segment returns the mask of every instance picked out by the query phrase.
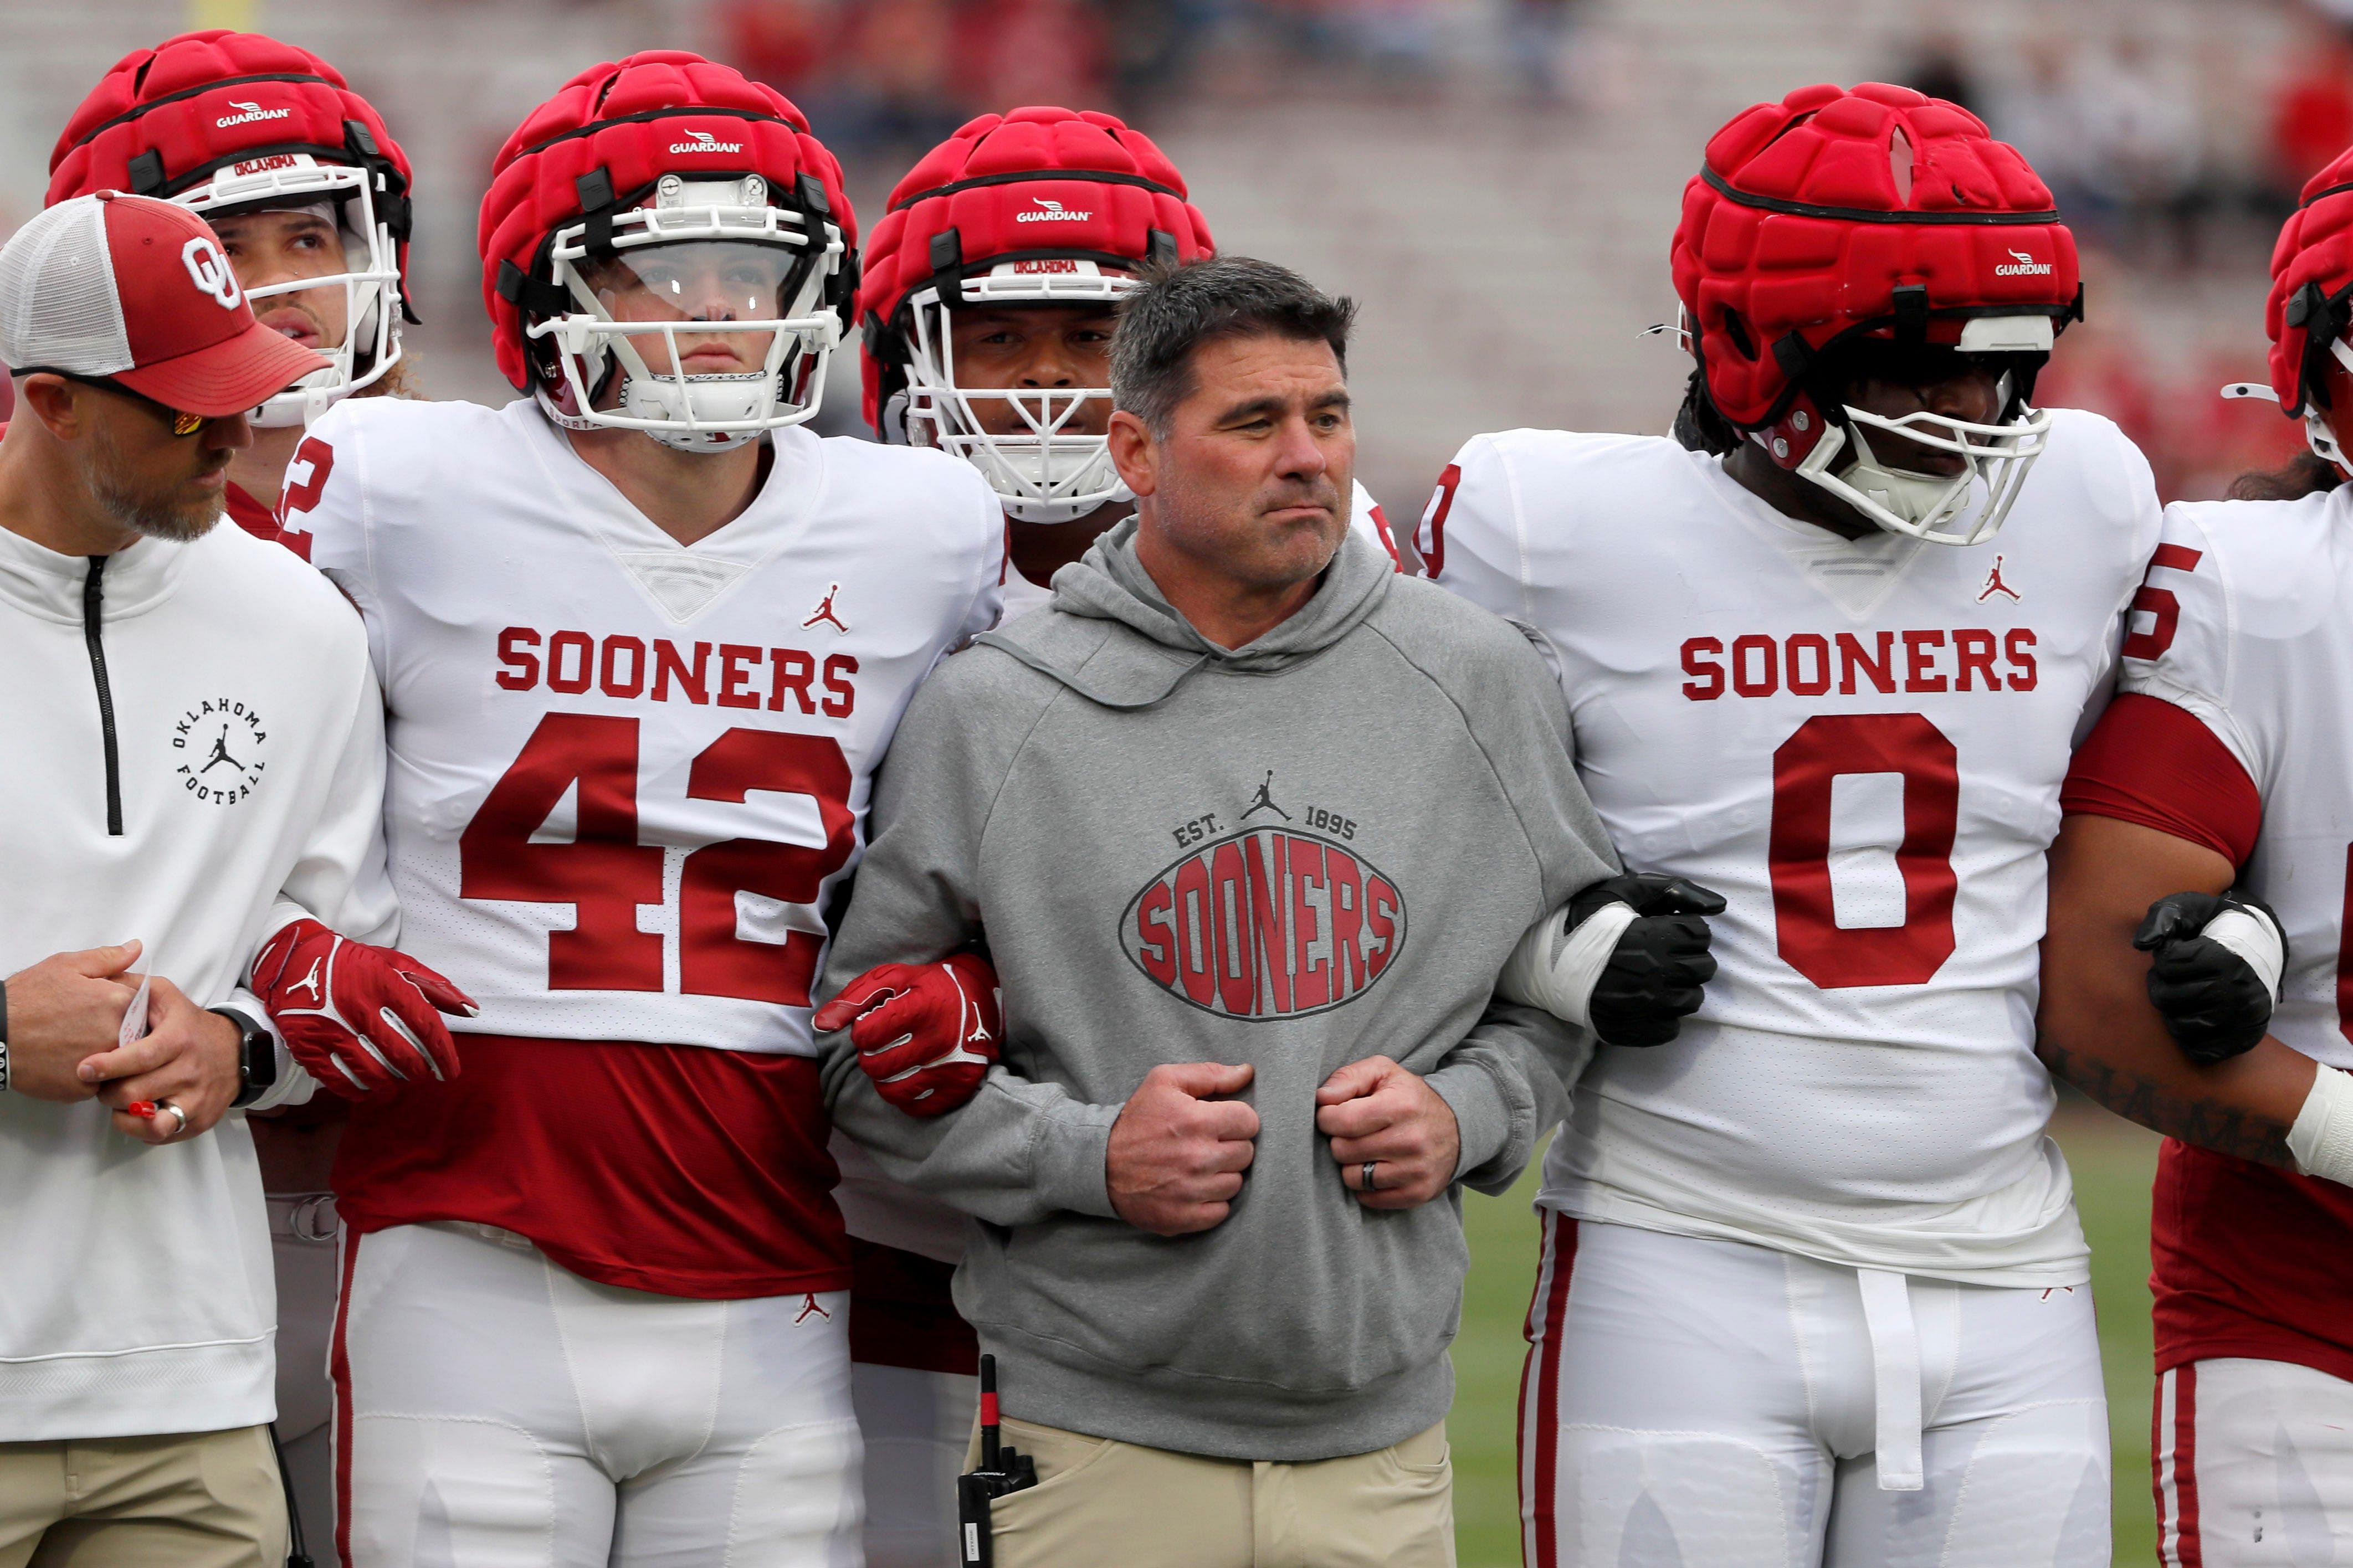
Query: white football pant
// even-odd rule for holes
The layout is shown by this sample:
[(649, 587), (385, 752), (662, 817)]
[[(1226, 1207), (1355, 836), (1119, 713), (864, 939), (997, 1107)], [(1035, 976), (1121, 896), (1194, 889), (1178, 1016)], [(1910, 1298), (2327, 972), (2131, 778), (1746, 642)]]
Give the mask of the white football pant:
[(2000, 1289), (1830, 1266), (1758, 1246), (1685, 1237), (1546, 1214), (1522, 1403), (1521, 1468), (1525, 1568), (2108, 1568), (2110, 1478), (2105, 1405), (2089, 1289)]
[(2253, 1359), (2213, 1359), (2176, 1368), (2158, 1378), (2152, 1459), (2159, 1523), (2159, 1560), (2165, 1568), (2322, 1568), (2353, 1563), (2353, 1384), (2300, 1364)]
[(334, 1540), (333, 1390), (328, 1373), (328, 1346), (335, 1313), (340, 1227), (332, 1193), (267, 1194), (278, 1305), (275, 1432), (305, 1546), (316, 1568), (339, 1568)]
[(961, 1473), (977, 1412), (977, 1376), (854, 1362), (851, 1370), (853, 1399), (863, 1442), (866, 1520), (863, 1534), (867, 1568), (958, 1568), (963, 1562), (957, 1536), (956, 1478)]
[(343, 1305), (335, 1343), (344, 1562), (353, 1568), (860, 1568), (860, 1442), (849, 1392), (847, 1291), (723, 1301), (663, 1297), (586, 1281), (551, 1261), (522, 1238), (489, 1226), (434, 1223), (345, 1237)]

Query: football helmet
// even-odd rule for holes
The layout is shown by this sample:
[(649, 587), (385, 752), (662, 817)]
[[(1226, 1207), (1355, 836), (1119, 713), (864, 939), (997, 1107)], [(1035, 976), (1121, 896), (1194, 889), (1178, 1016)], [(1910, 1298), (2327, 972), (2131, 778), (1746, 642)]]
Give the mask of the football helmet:
[(838, 164), (789, 100), (727, 67), (685, 51), (650, 51), (583, 71), (523, 121), (498, 154), (480, 219), (485, 289), (501, 370), (565, 428), (637, 430), (681, 451), (724, 451), (812, 417), (819, 409), (827, 366), (846, 326), (857, 275), (855, 223)]
[[(1090, 402), (1111, 400), (1108, 386), (982, 387), (959, 375), (949, 322), (955, 308), (1110, 304), (1133, 289), (1146, 265), (1185, 262), (1211, 253), (1212, 238), (1177, 170), (1150, 140), (1107, 113), (1029, 106), (972, 120), (902, 178), (870, 240), (859, 301), (866, 416), (883, 438), (939, 447), (975, 464), (999, 493), (1008, 514), (1025, 522), (1059, 523), (1082, 517), (1107, 502), (1131, 499), (1110, 460), (1107, 439), (1079, 427)], [(979, 404), (1009, 410), (1012, 430), (991, 432)]]
[(399, 361), (401, 324), (416, 320), (406, 300), (405, 271), (411, 223), (409, 164), (375, 109), (328, 63), (308, 51), (265, 36), (215, 29), (183, 34), (119, 60), (78, 108), (53, 149), (46, 205), (109, 188), (163, 197), (213, 219), (255, 210), (324, 207), (343, 234), (345, 270), (245, 289), (259, 314), (274, 297), (341, 288), (345, 305), (343, 342), (318, 346), (331, 363), (268, 400), (248, 417), (262, 427), (304, 424), (334, 400), (375, 383)]
[[(2083, 313), (2076, 250), (2045, 186), (2021, 157), (1963, 109), (1898, 86), (1810, 87), (1739, 114), (1709, 142), (1702, 172), (1687, 184), (1672, 255), (1673, 279), (1707, 399), (1729, 425), (1783, 467), (1837, 496), (1883, 529), (1944, 545), (1971, 545), (1997, 532), (2048, 435), (2049, 416), (2030, 405), (2034, 381), (2060, 330)], [(1834, 377), (1845, 352), (1864, 342), (1951, 349), (1998, 369), (2000, 411), (1979, 423), (1926, 410), (1890, 419), (1843, 402)], [(1898, 437), (1963, 460), (1952, 477), (1896, 468), (1873, 450), (1873, 438)]]
[(2348, 151), (2309, 179), (2274, 247), (2265, 322), (2270, 340), (2270, 385), (2239, 384), (2224, 388), (2224, 395), (2274, 398), (2288, 416), (2303, 419), (2310, 448), (2324, 460), (2353, 472), (2340, 429), (2353, 431), (2353, 409), (2337, 409), (2327, 383), (2331, 363), (2353, 374), (2353, 346), (2347, 338), (2353, 326), (2353, 151)]

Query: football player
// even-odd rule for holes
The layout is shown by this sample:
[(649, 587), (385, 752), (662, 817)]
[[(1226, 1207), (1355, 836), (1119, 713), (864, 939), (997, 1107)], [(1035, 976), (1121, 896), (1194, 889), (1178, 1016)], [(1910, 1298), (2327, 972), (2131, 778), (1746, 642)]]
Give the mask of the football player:
[(2154, 544), (2159, 515), (2147, 463), (2107, 420), (2031, 406), (2034, 376), (2080, 304), (2075, 248), (2034, 172), (1964, 110), (1895, 86), (1812, 87), (1746, 110), (1715, 135), (1685, 194), (1672, 263), (1697, 366), (1674, 440), (1525, 430), (1473, 437), (1442, 476), (1418, 540), (1432, 577), (1521, 624), (1558, 670), (1581, 774), (1630, 872), (1685, 876), (1729, 900), (1714, 925), (1721, 973), (1679, 1039), (1647, 1050), (1600, 1049), (1547, 1156), (1520, 1451), (1526, 1559), (1533, 1568), (1590, 1563), (2105, 1564), (2109, 1558), (2107, 1426), (2083, 1241), (2031, 1031), (2045, 861), (2073, 740), (2110, 688), (2122, 615)]
[[(71, 117), (51, 156), (47, 205), (108, 188), (155, 195), (199, 212), (212, 226), (259, 321), (327, 358), (331, 363), (248, 415), (254, 439), (231, 458), (226, 510), (246, 531), (306, 553), (307, 534), (280, 534), (274, 517), (283, 479), (307, 420), (343, 395), (396, 393), (406, 383), (400, 351), (409, 219), (409, 164), (375, 110), (328, 63), (302, 48), (263, 36), (216, 29), (183, 34), (119, 60)], [(278, 1303), (277, 1431), (302, 1543), (313, 1560), (333, 1568), (332, 1403), (325, 1352), (334, 1309), (336, 1223), (328, 1175), (346, 1102), (321, 1094), (306, 1104), (249, 1120), (269, 1202)]]
[[(53, 151), (47, 204), (111, 187), (162, 196), (200, 212), (215, 230), (260, 321), (329, 359), (331, 364), (269, 400), (248, 416), (256, 438), (230, 465), (227, 511), (237, 524), (264, 538), (278, 538), (277, 501), (305, 424), (344, 395), (405, 391), (400, 332), (410, 315), (404, 282), (411, 219), (409, 164), (377, 112), (330, 64), (306, 50), (265, 36), (215, 29), (180, 35), (119, 60), (73, 114)], [(308, 539), (298, 532), (283, 541), (302, 554)]]
[[(1149, 139), (1107, 113), (1032, 106), (970, 121), (899, 181), (870, 241), (859, 300), (867, 416), (883, 440), (939, 447), (973, 462), (1001, 497), (1008, 521), (1007, 617), (1046, 603), (1052, 572), (1082, 557), (1100, 534), (1135, 510), (1108, 456), (1109, 342), (1118, 301), (1145, 265), (1189, 260), (1214, 248), (1181, 174)], [(1351, 525), (1398, 558), (1385, 514), (1360, 483), (1354, 488)]]
[[(1107, 113), (1035, 106), (974, 119), (901, 179), (866, 245), (859, 304), (868, 417), (885, 441), (936, 447), (971, 461), (1000, 497), (1008, 541), (1004, 592), (1008, 617), (1047, 602), (1052, 572), (1083, 555), (1098, 535), (1134, 509), (1108, 457), (1109, 343), (1117, 303), (1146, 266), (1208, 255), (1213, 243), (1179, 172), (1149, 139)], [(859, 1144), (839, 1134), (833, 1143), (857, 1275), (852, 1292), (853, 1382), (868, 1453), (866, 1549), (871, 1568), (944, 1568), (957, 1562), (955, 1487), (976, 1407), (976, 1339), (949, 1301), (948, 1283), (964, 1249), (964, 1216), (942, 1203), (890, 1182)], [(1397, 556), (1379, 507), (1356, 485), (1351, 523)]]
[(2342, 488), (2353, 410), (2353, 153), (2313, 177), (2275, 251), (2269, 302), (2270, 385), (2228, 389), (2274, 397), (2305, 423), (2316, 462), (2254, 479), (2268, 492), (2311, 487), (2301, 498), (2173, 504), (2132, 616), (2117, 696), (2074, 762), (2053, 859), (2041, 1020), (2045, 1060), (2097, 1100), (2163, 1133), (2152, 1220), (2157, 1387), (2153, 1456), (2162, 1562), (2172, 1568), (2332, 1561), (2331, 1543), (2353, 1539), (2353, 1219), (2352, 998), (2344, 948), (2353, 816), (2353, 736), (2345, 721), (2353, 677), (2353, 489)]
[(388, 847), (409, 944), (476, 997), (461, 1076), (362, 1096), (335, 1170), (347, 1240), (333, 1360), (346, 1562), (854, 1563), (861, 1503), (848, 1362), (847, 1260), (809, 1029), (809, 991), (828, 940), (823, 910), (860, 858), (871, 776), (911, 692), (938, 657), (997, 618), (1004, 526), (994, 491), (946, 455), (818, 437), (807, 430), (850, 301), (857, 232), (836, 163), (786, 99), (694, 54), (660, 50), (585, 70), (524, 121), (498, 155), (480, 232), (499, 363), (523, 396), (498, 412), (468, 405), (347, 400), (311, 426), (284, 514), (364, 616), (388, 707)]

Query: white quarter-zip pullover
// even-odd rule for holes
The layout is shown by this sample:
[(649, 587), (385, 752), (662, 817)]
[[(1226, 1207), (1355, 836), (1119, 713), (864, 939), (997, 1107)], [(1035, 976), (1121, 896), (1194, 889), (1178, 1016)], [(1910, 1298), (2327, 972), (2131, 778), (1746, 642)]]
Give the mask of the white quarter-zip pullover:
[[(10, 743), (0, 795), (0, 974), (13, 973), (53, 953), (141, 939), (141, 968), (170, 978), (198, 1005), (267, 1014), (237, 986), (268, 932), (304, 911), (364, 942), (391, 941), (397, 914), (382, 861), (382, 709), (359, 618), (327, 582), (293, 555), (225, 523), (189, 545), (145, 539), (102, 561), (58, 554), (0, 529), (0, 732)], [(203, 1135), (153, 1148), (113, 1131), (102, 1104), (47, 1102), (0, 1092), (0, 1442), (227, 1430), (271, 1419), (275, 1306), (265, 1212), (252, 1142), (240, 1112)], [(313, 1085), (283, 1056), (266, 1105), (306, 1099)]]

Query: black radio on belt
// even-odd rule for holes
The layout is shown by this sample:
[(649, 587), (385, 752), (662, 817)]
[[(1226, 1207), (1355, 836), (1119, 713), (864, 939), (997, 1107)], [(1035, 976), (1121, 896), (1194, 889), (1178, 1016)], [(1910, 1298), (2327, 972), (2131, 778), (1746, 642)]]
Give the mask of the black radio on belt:
[(997, 1497), (1038, 1485), (1034, 1458), (1001, 1444), (995, 1361), (991, 1354), (979, 1357), (981, 1455), (978, 1468), (958, 1478), (958, 1503), (962, 1563), (967, 1568), (992, 1568), (993, 1552), (991, 1504)]

